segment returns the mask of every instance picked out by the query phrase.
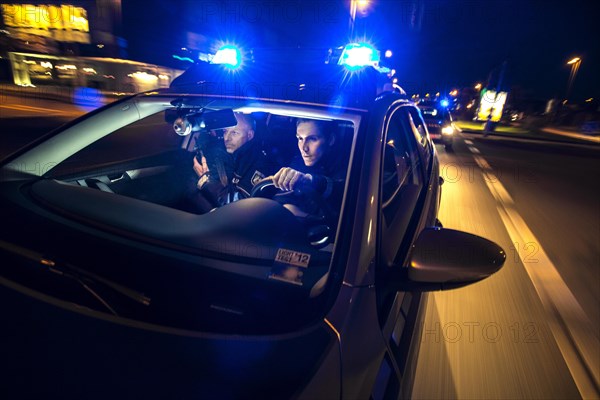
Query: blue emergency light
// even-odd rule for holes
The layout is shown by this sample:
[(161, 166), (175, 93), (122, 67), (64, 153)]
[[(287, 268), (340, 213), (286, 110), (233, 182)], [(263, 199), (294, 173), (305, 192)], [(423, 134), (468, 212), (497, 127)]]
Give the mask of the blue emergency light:
[(447, 107), (449, 105), (449, 101), (446, 99), (442, 99), (444, 100), (441, 100), (440, 104), (444, 107)]
[(236, 69), (241, 65), (242, 61), (242, 57), (240, 49), (233, 45), (224, 45), (217, 51), (211, 61), (212, 64), (220, 64), (230, 69)]
[(343, 65), (350, 70), (356, 70), (368, 66), (375, 66), (380, 60), (379, 51), (373, 46), (367, 43), (351, 43), (346, 45), (341, 54), (338, 63), (339, 65)]

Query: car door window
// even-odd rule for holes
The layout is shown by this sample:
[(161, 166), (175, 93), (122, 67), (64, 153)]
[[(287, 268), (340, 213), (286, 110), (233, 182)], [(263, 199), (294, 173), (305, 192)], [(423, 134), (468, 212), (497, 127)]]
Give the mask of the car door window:
[(419, 153), (424, 165), (424, 170), (427, 170), (429, 165), (430, 159), (430, 155), (429, 146), (431, 146), (427, 133), (426, 124), (423, 119), (420, 112), (416, 108), (410, 107), (406, 107), (409, 115), (409, 122), (417, 140), (420, 145), (418, 148)]
[(411, 117), (406, 107), (400, 107), (391, 113), (385, 128), (385, 142), (382, 166), (381, 183), (382, 208), (381, 249), (384, 262), (389, 265), (393, 263), (403, 240), (415, 208), (420, 191), (423, 186), (423, 178), (424, 174), (421, 156), (418, 149), (421, 144), (417, 142)]
[[(411, 106), (407, 105), (399, 107), (391, 112), (384, 128), (385, 137), (380, 180), (382, 202), (380, 219), (378, 264), (377, 273), (384, 277), (389, 268), (401, 268), (409, 245), (415, 232), (416, 224), (413, 217), (420, 215), (418, 199), (424, 188), (424, 170), (423, 159), (420, 152), (427, 144), (427, 137), (422, 135), (414, 123), (409, 110)], [(415, 308), (419, 301), (410, 293), (387, 291), (384, 286), (378, 286), (378, 312), (383, 334), (388, 344), (389, 351), (379, 371), (378, 378), (387, 376), (385, 372), (394, 367), (402, 376), (406, 364), (412, 329), (410, 325), (414, 323)], [(373, 393), (372, 398), (397, 398), (400, 384), (390, 380)]]

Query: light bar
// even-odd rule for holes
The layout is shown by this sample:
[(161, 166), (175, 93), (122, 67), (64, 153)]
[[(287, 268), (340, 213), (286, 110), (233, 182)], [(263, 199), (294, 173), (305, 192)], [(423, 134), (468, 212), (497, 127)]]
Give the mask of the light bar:
[(181, 61), (185, 61), (189, 62), (194, 63), (194, 60), (188, 57), (183, 57), (176, 55), (172, 55), (172, 57)]
[(378, 51), (371, 45), (367, 43), (352, 43), (345, 46), (339, 59), (338, 64), (343, 65), (352, 70), (361, 68), (367, 66), (375, 66), (380, 60), (380, 56)]
[(233, 69), (238, 68), (242, 62), (242, 58), (240, 50), (236, 46), (232, 45), (224, 45), (218, 50), (214, 56), (211, 61), (212, 64), (219, 64), (223, 65), (228, 68)]

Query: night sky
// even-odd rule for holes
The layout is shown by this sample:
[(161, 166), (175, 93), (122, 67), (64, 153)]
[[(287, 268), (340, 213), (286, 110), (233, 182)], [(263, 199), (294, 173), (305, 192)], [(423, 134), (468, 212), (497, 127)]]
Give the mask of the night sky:
[[(565, 95), (570, 69), (566, 62), (576, 56), (582, 57), (582, 62), (573, 86), (571, 99), (576, 102), (600, 97), (600, 15), (593, 1), (476, 1), (372, 0), (364, 13), (358, 13), (355, 24), (354, 36), (367, 38), (381, 50), (391, 49), (394, 55), (390, 62), (398, 72), (399, 83), (410, 93), (442, 92), (486, 82), (491, 72), (506, 60), (507, 66), (504, 83), (509, 88), (517, 88), (524, 96), (534, 99), (548, 99), (554, 96), (561, 98)], [(172, 54), (186, 44), (185, 32), (191, 31), (221, 39), (231, 39), (251, 47), (333, 47), (349, 40), (349, 1), (330, 1), (222, 0), (174, 2), (169, 0), (129, 1), (123, 2), (124, 34), (129, 43), (129, 55), (132, 59), (175, 66)]]

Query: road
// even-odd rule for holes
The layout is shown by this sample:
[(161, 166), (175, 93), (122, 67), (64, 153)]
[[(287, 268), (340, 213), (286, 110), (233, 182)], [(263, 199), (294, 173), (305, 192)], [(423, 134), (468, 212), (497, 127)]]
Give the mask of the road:
[(61, 118), (74, 118), (90, 110), (87, 107), (83, 108), (63, 102), (33, 97), (23, 97), (2, 93), (0, 105), (0, 118), (17, 118), (28, 117), (51, 116)]
[[(429, 293), (413, 396), (417, 399), (524, 399), (550, 399), (597, 398), (600, 357), (600, 208), (597, 195), (600, 183), (599, 146), (552, 143), (491, 135), (485, 138), (475, 134), (461, 133), (451, 154), (438, 147), (442, 175), (445, 180), (439, 218), (446, 228), (454, 228), (483, 236), (498, 243), (507, 251), (508, 257), (504, 268), (490, 279), (459, 290)], [(74, 106), (52, 101), (11, 98), (4, 95), (0, 108), (0, 158), (49, 130), (84, 112)]]
[(600, 183), (600, 146), (551, 143), (463, 133), (451, 154), (438, 147), (444, 180), (442, 203), (439, 218), (446, 228), (455, 228), (486, 237), (500, 244), (507, 252), (508, 257), (504, 268), (488, 280), (459, 290), (429, 294), (413, 397), (419, 399), (467, 398), (472, 399), (553, 399), (598, 398), (598, 371), (600, 367), (600, 209), (597, 195)]
[(38, 98), (18, 97), (1, 92), (0, 97), (0, 159), (51, 130), (89, 111), (89, 107), (79, 107), (68, 103)]

